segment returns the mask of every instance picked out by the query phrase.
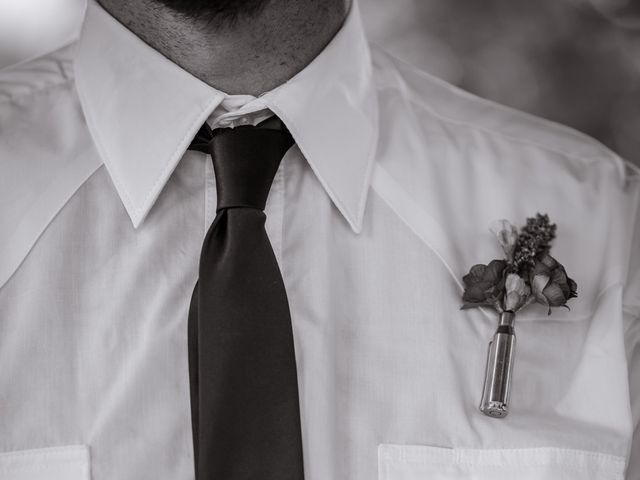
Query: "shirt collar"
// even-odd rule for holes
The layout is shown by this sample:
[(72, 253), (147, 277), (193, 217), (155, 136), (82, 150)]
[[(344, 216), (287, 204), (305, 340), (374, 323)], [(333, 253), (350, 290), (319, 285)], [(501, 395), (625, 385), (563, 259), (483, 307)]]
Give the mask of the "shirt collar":
[[(135, 228), (141, 224), (200, 126), (224, 99), (226, 95), (196, 78), (147, 45), (94, 2), (89, 2), (75, 57), (75, 74), (80, 100), (92, 138)], [(370, 52), (361, 22), (357, 3), (355, 0), (344, 25), (323, 51), (304, 69), (284, 84), (258, 98), (287, 125), (303, 154), (329, 196), (355, 232), (361, 231), (378, 133), (378, 104), (373, 84)]]

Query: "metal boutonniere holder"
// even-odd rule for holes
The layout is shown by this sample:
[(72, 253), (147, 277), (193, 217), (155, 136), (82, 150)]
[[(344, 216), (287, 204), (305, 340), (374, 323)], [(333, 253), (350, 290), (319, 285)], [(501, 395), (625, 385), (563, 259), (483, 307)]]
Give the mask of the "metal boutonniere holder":
[(550, 255), (551, 243), (555, 237), (556, 225), (550, 223), (549, 216), (538, 214), (533, 218), (528, 218), (520, 231), (507, 220), (497, 220), (489, 228), (496, 236), (505, 253), (505, 259), (492, 260), (488, 265), (480, 264), (474, 265), (463, 279), (465, 287), (462, 309), (477, 307), (491, 307), (500, 314), (499, 325), (489, 346), (484, 385), (480, 409), (486, 415), (498, 418), (506, 417), (509, 411), (509, 400), (515, 350), (515, 321), (517, 312), (536, 301), (546, 306), (550, 316), (552, 307), (566, 306), (568, 300), (577, 296), (577, 283), (567, 276), (563, 266)]

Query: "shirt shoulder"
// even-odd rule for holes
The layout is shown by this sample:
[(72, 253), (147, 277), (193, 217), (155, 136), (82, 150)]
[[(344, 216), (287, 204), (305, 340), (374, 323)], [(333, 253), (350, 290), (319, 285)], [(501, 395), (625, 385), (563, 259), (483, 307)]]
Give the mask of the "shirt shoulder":
[(458, 141), (472, 142), (478, 147), (485, 142), (487, 147), (499, 147), (516, 155), (525, 149), (536, 150), (537, 156), (555, 157), (560, 163), (588, 165), (605, 164), (617, 170), (622, 184), (628, 176), (640, 176), (640, 169), (617, 155), (598, 141), (572, 128), (484, 99), (450, 84), (396, 58), (380, 49), (373, 47), (374, 69), (380, 95), (396, 107), (401, 103), (405, 113), (409, 110), (420, 127), (443, 128)]
[(0, 241), (3, 247), (0, 257), (0, 287), (5, 283), (22, 261), (41, 233), (73, 194), (101, 164), (87, 127), (74, 83), (72, 63), (74, 44), (38, 58), (0, 70)]

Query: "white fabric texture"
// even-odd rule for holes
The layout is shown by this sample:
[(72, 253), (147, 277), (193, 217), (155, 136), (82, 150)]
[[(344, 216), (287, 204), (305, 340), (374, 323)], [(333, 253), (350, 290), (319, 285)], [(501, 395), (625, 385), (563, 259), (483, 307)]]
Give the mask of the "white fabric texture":
[[(491, 478), (574, 479), (562, 469), (577, 459), (610, 459), (596, 464), (604, 478), (626, 478), (640, 478), (640, 250), (640, 172), (595, 141), (573, 130), (481, 100), (401, 63), (366, 42), (355, 3), (340, 33), (311, 64), (288, 82), (259, 97), (226, 95), (199, 81), (147, 46), (95, 4), (90, 2), (81, 36), (73, 45), (0, 73), (0, 453), (83, 444), (91, 450), (92, 480), (189, 480), (193, 474), (186, 335), (188, 306), (196, 277), (202, 239), (215, 214), (215, 171), (206, 155), (185, 149), (206, 118), (213, 127), (255, 123), (275, 112), (285, 123), (297, 141), (283, 159), (267, 201), (267, 231), (283, 274), (291, 308), (299, 381), (306, 480), (419, 480), (429, 476), (404, 455), (379, 459), (400, 475), (378, 470), (380, 444), (424, 452), (437, 448), (475, 452), (463, 477), (446, 477), (458, 458), (445, 453), (428, 472), (446, 478), (483, 478), (487, 458), (510, 458)], [(488, 343), (497, 325), (497, 315), (489, 310), (461, 310), (461, 279), (471, 266), (502, 256), (488, 225), (503, 217), (518, 225), (537, 212), (546, 213), (559, 226), (552, 252), (578, 284), (578, 297), (548, 317), (542, 305), (518, 313), (516, 357), (510, 415), (502, 420), (486, 417), (478, 411)], [(512, 451), (544, 452), (552, 467), (529, 472), (527, 454), (515, 455)]]
[(89, 451), (86, 445), (71, 445), (54, 448), (46, 448), (0, 453), (0, 477), (4, 480), (90, 480), (89, 459)]

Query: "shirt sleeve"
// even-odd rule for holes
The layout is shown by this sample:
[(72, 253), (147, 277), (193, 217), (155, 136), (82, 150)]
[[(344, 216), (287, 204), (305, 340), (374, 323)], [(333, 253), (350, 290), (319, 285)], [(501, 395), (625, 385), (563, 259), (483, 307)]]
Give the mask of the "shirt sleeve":
[(628, 204), (630, 208), (630, 256), (628, 273), (623, 295), (623, 306), (625, 330), (625, 341), (628, 364), (629, 387), (633, 425), (633, 437), (626, 477), (629, 480), (640, 478), (640, 170), (631, 167), (632, 173), (628, 178), (627, 191)]

